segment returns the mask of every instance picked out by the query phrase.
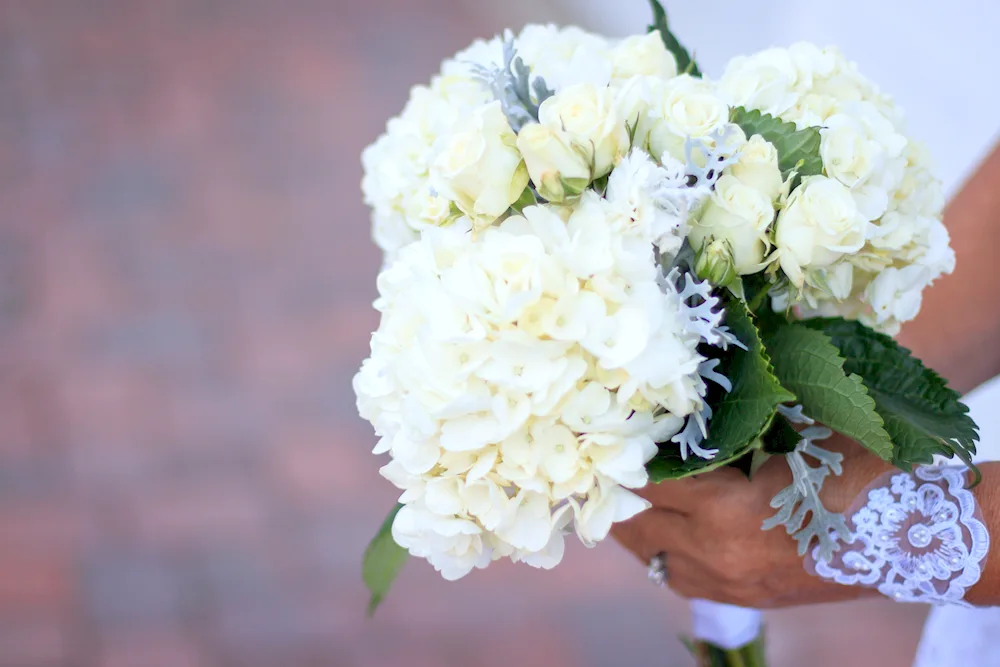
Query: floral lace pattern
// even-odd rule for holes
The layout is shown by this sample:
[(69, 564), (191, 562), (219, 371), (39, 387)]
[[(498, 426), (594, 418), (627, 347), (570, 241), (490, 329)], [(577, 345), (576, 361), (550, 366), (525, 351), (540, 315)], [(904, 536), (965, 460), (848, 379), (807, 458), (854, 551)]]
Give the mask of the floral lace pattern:
[(810, 565), (818, 576), (843, 584), (875, 587), (886, 596), (901, 602), (949, 603), (962, 604), (965, 591), (979, 580), (989, 548), (989, 534), (979, 515), (974, 495), (965, 487), (965, 470), (957, 467), (919, 467), (913, 474), (898, 472), (882, 478), (868, 492), (863, 506), (854, 510), (851, 519), (852, 536), (831, 561), (820, 560), (818, 548), (813, 550)]

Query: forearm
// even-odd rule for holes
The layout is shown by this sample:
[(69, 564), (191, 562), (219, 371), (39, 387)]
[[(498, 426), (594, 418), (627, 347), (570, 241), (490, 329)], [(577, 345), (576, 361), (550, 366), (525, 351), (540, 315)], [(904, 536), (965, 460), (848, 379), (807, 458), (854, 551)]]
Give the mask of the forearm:
[(991, 536), (989, 553), (984, 564), (982, 577), (979, 582), (968, 591), (965, 598), (969, 603), (979, 606), (1000, 606), (1000, 462), (980, 464), (980, 469), (983, 475), (982, 481), (973, 491), (983, 516), (983, 520)]
[(941, 278), (925, 293), (921, 313), (917, 319), (904, 327), (899, 340), (927, 364), (947, 377), (955, 388), (964, 393), (1000, 372), (1000, 297), (993, 292), (1000, 281), (1000, 147), (997, 147), (946, 209), (944, 219), (950, 233), (957, 260), (955, 273)]

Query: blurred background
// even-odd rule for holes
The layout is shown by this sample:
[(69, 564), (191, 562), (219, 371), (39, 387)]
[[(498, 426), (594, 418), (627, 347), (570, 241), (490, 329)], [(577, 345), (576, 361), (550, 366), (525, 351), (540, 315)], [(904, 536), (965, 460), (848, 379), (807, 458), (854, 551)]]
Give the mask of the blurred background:
[[(379, 260), (360, 193), (360, 151), (402, 107), (410, 84), (427, 80), (442, 59), (477, 38), (530, 21), (574, 22), (620, 34), (645, 28), (646, 3), (437, 0), (1, 0), (0, 5), (0, 667), (11, 667), (534, 666), (689, 665), (678, 637), (688, 624), (684, 602), (646, 583), (644, 568), (611, 541), (593, 550), (574, 547), (553, 573), (499, 563), (456, 584), (445, 582), (424, 562), (410, 562), (374, 620), (366, 620), (359, 556), (397, 494), (377, 473), (371, 428), (357, 417), (350, 382), (378, 322), (371, 306)], [(777, 612), (768, 616), (773, 666), (904, 666), (911, 661), (925, 610), (917, 606), (868, 603)], [(676, 1), (677, 29), (714, 70), (733, 54), (816, 34), (754, 35), (734, 27), (738, 40), (712, 40), (719, 13)], [(897, 61), (869, 50), (863, 66), (906, 69)], [(961, 140), (978, 147), (966, 124)], [(961, 164), (945, 173), (956, 184)], [(972, 153), (953, 159), (971, 165)]]

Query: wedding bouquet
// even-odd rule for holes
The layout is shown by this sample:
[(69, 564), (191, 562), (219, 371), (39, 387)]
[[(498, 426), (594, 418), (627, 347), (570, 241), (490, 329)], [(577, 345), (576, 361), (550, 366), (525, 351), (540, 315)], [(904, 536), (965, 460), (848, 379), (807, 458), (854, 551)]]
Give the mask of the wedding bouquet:
[(804, 554), (811, 546), (828, 560), (846, 530), (844, 518), (824, 509), (818, 495), (825, 476), (839, 473), (839, 458), (816, 446), (822, 427), (801, 434), (793, 425), (815, 419), (904, 470), (940, 455), (971, 462), (977, 433), (955, 391), (890, 338), (920, 309), (922, 290), (955, 264), (942, 218), (943, 195), (922, 146), (904, 134), (900, 111), (837, 50), (801, 43), (734, 58), (717, 80), (707, 78), (669, 30), (664, 10), (653, 0), (655, 20), (648, 33), (615, 41), (574, 28), (528, 25), (519, 35), (477, 42), (444, 63), (429, 85), (414, 87), (403, 111), (363, 154), (365, 200), (373, 209), (373, 238), (385, 253), (375, 305), (382, 319), (354, 385), (360, 413), (380, 436), (374, 453), (391, 457), (380, 472), (403, 492), (365, 556), (364, 575), (376, 606), (408, 554), (427, 559), (446, 579), (455, 580), (502, 557), (546, 569), (560, 563), (567, 535), (590, 547), (608, 536), (611, 527), (649, 506), (629, 489), (734, 465), (749, 476), (767, 456), (786, 455), (796, 481), (775, 498), (776, 515), (765, 527), (784, 525)]

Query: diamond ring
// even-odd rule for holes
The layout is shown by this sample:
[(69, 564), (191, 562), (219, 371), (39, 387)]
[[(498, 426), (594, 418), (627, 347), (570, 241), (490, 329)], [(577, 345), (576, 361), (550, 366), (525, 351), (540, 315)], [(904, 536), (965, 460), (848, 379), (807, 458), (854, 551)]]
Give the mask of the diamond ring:
[(664, 586), (668, 580), (668, 576), (666, 568), (667, 553), (661, 552), (651, 558), (649, 562), (647, 575), (648, 579), (658, 586)]

